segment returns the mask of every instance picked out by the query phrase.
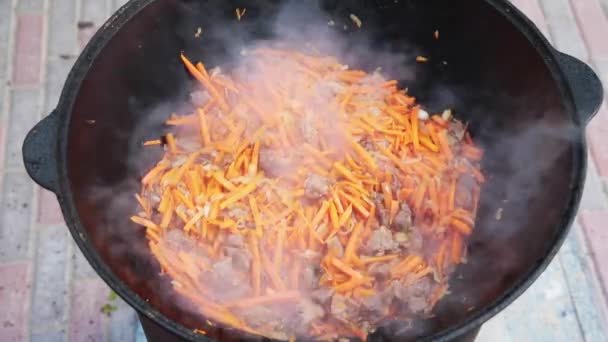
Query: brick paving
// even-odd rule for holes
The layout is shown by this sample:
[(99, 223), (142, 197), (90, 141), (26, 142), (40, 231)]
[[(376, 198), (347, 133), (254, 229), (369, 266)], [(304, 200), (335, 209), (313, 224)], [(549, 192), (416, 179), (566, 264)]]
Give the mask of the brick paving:
[[(24, 173), (21, 156), (21, 143), (28, 130), (40, 119), (54, 108), (66, 76), (78, 53), (94, 32), (113, 11), (127, 1), (123, 0), (0, 0), (0, 341), (134, 341), (143, 339), (134, 312), (122, 301), (109, 299), (110, 291), (90, 267), (70, 237), (53, 194), (34, 185)], [(608, 106), (606, 103), (587, 131), (590, 153), (588, 179), (579, 217), (558, 256), (538, 282), (510, 307), (485, 325), (480, 336), (479, 341), (608, 341), (608, 325), (606, 303), (608, 288), (608, 198), (606, 194), (608, 175)], [(559, 49), (588, 62), (597, 70), (608, 88), (608, 0), (516, 0), (515, 4), (526, 13)], [(117, 310), (108, 318), (99, 309), (107, 303), (116, 304)], [(79, 23), (92, 23), (92, 28), (79, 29)]]

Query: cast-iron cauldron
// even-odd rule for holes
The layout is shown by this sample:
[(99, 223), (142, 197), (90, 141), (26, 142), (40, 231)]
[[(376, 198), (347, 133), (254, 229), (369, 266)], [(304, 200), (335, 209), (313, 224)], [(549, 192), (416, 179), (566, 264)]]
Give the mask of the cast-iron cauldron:
[[(265, 0), (132, 0), (112, 16), (90, 41), (71, 70), (56, 109), (31, 130), (22, 149), (27, 172), (39, 184), (56, 194), (71, 234), (96, 272), (141, 315), (150, 339), (230, 340), (248, 337), (218, 326), (210, 327), (202, 318), (178, 305), (166, 278), (158, 276), (159, 266), (149, 258), (144, 233), (127, 219), (137, 208), (130, 196), (137, 191), (137, 177), (158, 158), (158, 153), (142, 152), (141, 141), (162, 135), (162, 121), (187, 98), (192, 84), (179, 59), (180, 51), (211, 66), (222, 65), (237, 53), (240, 43), (272, 38), (276, 22), (287, 11), (306, 19), (283, 23), (296, 32), (312, 32), (309, 26), (334, 21), (333, 28), (348, 47), (365, 38), (368, 48), (356, 66), (372, 71), (383, 62), (373, 58), (375, 50), (403, 56), (403, 67), (410, 73), (392, 75), (434, 113), (451, 106), (459, 119), (468, 122), (474, 139), (486, 149), (483, 168), (489, 179), (483, 189), (475, 233), (468, 240), (468, 263), (459, 266), (450, 282), (451, 293), (438, 304), (432, 318), (414, 323), (408, 330), (400, 321), (386, 326), (370, 336), (370, 340), (417, 339), (450, 340), (474, 330), (517, 298), (545, 269), (559, 248), (576, 213), (585, 178), (586, 156), (584, 128), (602, 103), (603, 90), (596, 74), (582, 62), (555, 50), (532, 23), (506, 0), (470, 0), (457, 2), (445, 0), (344, 0), (291, 1)], [(248, 8), (241, 21), (235, 18), (235, 7)], [(351, 13), (363, 20), (359, 29), (348, 19)], [(427, 64), (416, 64), (416, 54), (430, 58)], [(207, 337), (194, 333), (195, 327), (209, 331)], [(198, 27), (202, 27), (202, 37), (195, 36)], [(439, 30), (441, 39), (434, 39), (434, 31)]]

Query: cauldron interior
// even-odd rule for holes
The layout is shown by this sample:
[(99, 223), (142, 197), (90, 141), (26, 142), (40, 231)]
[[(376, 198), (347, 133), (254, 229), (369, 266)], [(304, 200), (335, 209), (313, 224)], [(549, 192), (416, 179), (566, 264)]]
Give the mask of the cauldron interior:
[[(473, 0), (458, 2), (432, 0), (340, 1), (334, 0), (293, 2), (285, 8), (285, 1), (208, 1), (158, 0), (150, 3), (114, 34), (93, 60), (78, 93), (71, 116), (68, 146), (68, 171), (75, 202), (86, 233), (100, 258), (120, 280), (161, 313), (191, 329), (200, 326), (198, 318), (173, 304), (173, 297), (158, 293), (170, 293), (167, 282), (158, 277), (159, 266), (150, 260), (143, 232), (127, 219), (137, 209), (132, 196), (137, 190), (138, 178), (160, 155), (158, 150), (141, 148), (142, 140), (159, 137), (163, 131), (162, 122), (185, 102), (192, 82), (179, 61), (179, 51), (210, 66), (228, 64), (238, 52), (239, 44), (272, 37), (275, 20), (286, 12), (292, 14), (323, 13), (323, 17), (314, 16), (289, 23), (291, 29), (304, 32), (320, 21), (324, 26), (330, 19), (348, 47), (367, 41), (367, 58), (353, 58), (356, 64), (371, 71), (376, 68), (373, 53), (383, 51), (406, 56), (404, 65), (411, 74), (390, 74), (432, 111), (452, 107), (459, 118), (469, 122), (475, 139), (487, 149), (484, 168), (489, 178), (484, 188), (476, 230), (470, 239), (469, 262), (458, 269), (451, 283), (452, 291), (436, 309), (434, 318), (405, 331), (403, 323), (379, 331), (375, 338), (401, 333), (414, 337), (439, 333), (483, 311), (502, 298), (542, 263), (566, 227), (564, 220), (571, 209), (572, 189), (579, 161), (575, 159), (579, 133), (576, 120), (571, 117), (568, 100), (557, 86), (549, 64), (539, 55), (538, 45), (487, 1)], [(356, 29), (348, 17), (353, 12), (363, 21), (362, 29)], [(235, 7), (248, 8), (243, 21), (236, 21)], [(429, 56), (429, 64), (416, 64), (415, 55)], [(200, 39), (194, 36), (199, 26), (204, 31)], [(435, 30), (441, 32), (439, 41), (432, 36)], [(503, 218), (496, 219), (500, 207)]]

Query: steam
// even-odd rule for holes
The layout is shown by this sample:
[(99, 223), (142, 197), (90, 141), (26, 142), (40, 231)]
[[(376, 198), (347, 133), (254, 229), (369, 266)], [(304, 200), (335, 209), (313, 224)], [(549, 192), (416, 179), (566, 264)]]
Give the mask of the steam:
[[(512, 127), (501, 136), (495, 134), (504, 123), (482, 118), (484, 108), (466, 108), (478, 122), (476, 129), (481, 142), (488, 149), (484, 166), (491, 176), (483, 189), (482, 206), (476, 232), (472, 237), (468, 264), (453, 288), (454, 295), (447, 297), (438, 310), (452, 313), (464, 305), (473, 307), (484, 304), (503, 283), (513, 283), (511, 278), (522, 272), (532, 252), (522, 252), (520, 232), (522, 225), (530, 229), (529, 249), (542, 248), (532, 243), (533, 239), (542, 240), (542, 233), (533, 231), (533, 223), (542, 224), (543, 215), (556, 223), (560, 208), (545, 215), (533, 211), (545, 206), (534, 201), (546, 201), (545, 192), (549, 191), (556, 196), (565, 196), (563, 181), (554, 174), (567, 160), (571, 152), (567, 147), (577, 137), (574, 125), (553, 122), (554, 113), (543, 113), (541, 108), (529, 109), (542, 113), (538, 120), (526, 127)], [(388, 79), (399, 79), (405, 86), (416, 77), (414, 62), (418, 51), (414, 45), (397, 54), (388, 47), (380, 48), (365, 34), (366, 20), (359, 16), (361, 27), (349, 18), (330, 18), (321, 8), (312, 8), (308, 1), (290, 1), (277, 14), (271, 38), (255, 41), (235, 41), (228, 30), (214, 33), (225, 34), (226, 50), (233, 51), (224, 65), (207, 65), (208, 69), (228, 73), (251, 84), (260, 84), (259, 93), (246, 94), (251, 97), (268, 96), (263, 80), (271, 79), (275, 84), (289, 84), (303, 72), (292, 62), (279, 56), (270, 57), (272, 67), (256, 58), (254, 52), (270, 48), (284, 48), (333, 57), (345, 67), (363, 68), (371, 74), (365, 81), (371, 84), (381, 83)], [(130, 140), (125, 179), (109, 188), (104, 184), (92, 188), (90, 198), (104, 209), (104, 225), (98, 228), (93, 238), (106, 259), (123, 261), (129, 267), (122, 267), (116, 272), (131, 285), (144, 283), (156, 292), (140, 294), (172, 318), (190, 327), (197, 327), (214, 331), (211, 327), (196, 320), (200, 312), (196, 306), (177, 295), (165, 278), (157, 276), (158, 267), (153, 260), (143, 232), (124, 222), (138, 210), (133, 195), (139, 192), (142, 172), (150, 168), (162, 155), (161, 150), (141, 149), (141, 140), (158, 138), (147, 134), (158, 129), (171, 113), (185, 115), (193, 113), (193, 106), (181, 97), (153, 108), (139, 108), (134, 100), (129, 110), (141, 117), (136, 126), (122, 132), (116, 132), (118, 139)], [(341, 119), (338, 106), (334, 99), (340, 85), (331, 81), (311, 82), (308, 89), (298, 88), (289, 93), (290, 102), (284, 105), (284, 110), (304, 108), (305, 117), (298, 123), (301, 136), (318, 136), (334, 149), (331, 159), (340, 160), (349, 147), (341, 133)], [(420, 103), (438, 111), (467, 102), (458, 97), (464, 91), (438, 84), (430, 90), (436, 103)], [(294, 308), (288, 305), (278, 305), (274, 314), (295, 322)], [(274, 163), (274, 173), (288, 175), (303, 165)], [(358, 38), (346, 40), (336, 30), (356, 32)], [(273, 102), (270, 98), (261, 110), (265, 113), (274, 113)], [(280, 156), (297, 155), (297, 150), (272, 151)], [(325, 122), (325, 127), (307, 127), (306, 122)], [(495, 220), (494, 212), (504, 208), (503, 220)], [(189, 94), (195, 90), (186, 86), (179, 94)], [(396, 330), (392, 332), (407, 336), (413, 332)], [(192, 317), (182, 317), (177, 311), (192, 313)], [(502, 259), (495, 260), (496, 250), (501, 250)], [(199, 132), (180, 131), (185, 135)], [(318, 142), (311, 137), (311, 145)], [(256, 118), (242, 117), (246, 121)], [(247, 12), (242, 20), (247, 21)], [(484, 89), (470, 89), (476, 92)]]

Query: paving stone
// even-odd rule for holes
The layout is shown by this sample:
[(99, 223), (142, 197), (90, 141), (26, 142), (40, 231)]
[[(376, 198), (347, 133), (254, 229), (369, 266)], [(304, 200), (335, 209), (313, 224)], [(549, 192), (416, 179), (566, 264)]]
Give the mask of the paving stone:
[(33, 342), (62, 342), (67, 341), (67, 335), (65, 331), (53, 331), (53, 332), (34, 334), (32, 334), (30, 341)]
[(33, 182), (25, 173), (13, 173), (5, 174), (3, 182), (2, 198), (0, 204), (0, 260), (21, 260), (29, 257), (29, 247), (31, 219), (31, 199), (33, 196)]
[(23, 169), (22, 146), (24, 140), (27, 134), (39, 120), (40, 113), (39, 100), (39, 89), (13, 89), (11, 96), (11, 108), (9, 114), (9, 120), (7, 128), (7, 138), (5, 162), (5, 167), (12, 168)]
[(115, 342), (131, 342), (135, 341), (136, 327), (139, 322), (136, 313), (130, 306), (120, 299), (117, 299), (111, 303), (117, 306), (117, 310), (113, 312), (110, 318), (109, 331), (109, 340)]
[(587, 47), (593, 58), (604, 59), (608, 59), (608, 44), (606, 44), (606, 34), (608, 31), (608, 20), (598, 0), (573, 0), (571, 3), (579, 25), (583, 34)]
[(45, 8), (44, 7), (44, 0), (19, 0), (17, 3), (17, 12), (20, 13), (40, 13), (44, 12)]
[(109, 291), (106, 285), (99, 279), (85, 279), (76, 281), (73, 286), (73, 293), (71, 307), (71, 315), (69, 329), (70, 341), (78, 341), (103, 342), (106, 338), (106, 333), (105, 328), (108, 318), (100, 312), (101, 309), (106, 302)]
[(97, 26), (101, 26), (106, 20), (110, 14), (110, 0), (81, 0), (81, 15), (80, 20), (93, 23)]
[(608, 260), (608, 231), (606, 228), (606, 224), (608, 221), (608, 210), (594, 210), (596, 211), (583, 210), (580, 214), (580, 223), (587, 237), (587, 241), (589, 244), (589, 250), (593, 259), (604, 293), (608, 293), (608, 263), (605, 262)]
[(73, 276), (75, 280), (93, 278), (97, 277), (97, 275), (93, 268), (90, 265), (76, 244), (72, 239), (73, 249), (72, 247), (73, 252), (72, 256), (73, 270)]
[(588, 60), (588, 56), (585, 45), (580, 35), (575, 17), (571, 10), (570, 4), (570, 0), (541, 0), (541, 4), (545, 14), (551, 34), (552, 40), (557, 48), (561, 51), (565, 53), (583, 60)]
[(58, 202), (55, 194), (42, 188), (38, 187), (39, 194), (38, 213), (37, 222), (43, 224), (49, 225), (50, 224), (60, 224), (64, 222), (63, 216)]
[(14, 64), (13, 81), (15, 85), (28, 85), (39, 84), (41, 79), (41, 53), (43, 33), (43, 16), (36, 14), (24, 14), (18, 16), (15, 37), (15, 51)]
[[(13, 55), (9, 51), (9, 46), (10, 42), (9, 38), (11, 35), (12, 13), (13, 14), (11, 0), (0, 0), (0, 13), (2, 13), (2, 20), (0, 20), (0, 80), (4, 81), (4, 80), (8, 79), (7, 75), (8, 63), (8, 58)], [(2, 97), (2, 93), (0, 93), (0, 98)]]
[(529, 17), (543, 34), (547, 35), (548, 31), (546, 23), (544, 17), (544, 15), (538, 2), (538, 0), (513, 0), (512, 2), (525, 14)]
[(68, 249), (69, 243), (68, 228), (59, 224), (55, 226), (40, 227), (36, 230), (38, 234), (36, 253), (35, 282), (32, 305), (32, 312), (30, 320), (33, 333), (48, 331), (49, 326), (64, 325), (67, 321), (69, 297), (69, 284), (67, 276), (69, 259)]
[(587, 137), (591, 154), (590, 154), (594, 160), (598, 173), (600, 177), (608, 177), (608, 143), (605, 141), (608, 136), (608, 106), (605, 102), (600, 111), (587, 127)]
[[(55, 58), (47, 60), (47, 73), (45, 91), (45, 98), (42, 115), (50, 114), (56, 107), (65, 82), (70, 71), (77, 57), (70, 57), (66, 58)], [(75, 42), (74, 38), (73, 42)]]
[(24, 340), (27, 335), (27, 319), (31, 289), (31, 263), (27, 261), (4, 264), (0, 264), (0, 301), (1, 305), (0, 314), (0, 341), (7, 342), (19, 342)]
[(589, 254), (586, 243), (584, 234), (579, 224), (575, 222), (572, 227), (571, 231), (562, 248), (558, 256), (561, 262), (563, 268), (567, 276), (565, 277), (569, 287), (569, 293), (572, 298), (578, 320), (582, 328), (584, 340), (588, 342), (599, 342), (608, 341), (608, 333), (605, 328), (607, 320), (607, 316), (603, 305), (597, 305), (597, 303), (605, 303), (605, 297), (602, 292), (601, 285), (598, 281), (592, 259)]
[[(64, 0), (55, 0), (50, 2), (49, 17), (48, 55), (53, 58), (60, 56), (75, 56), (77, 49), (76, 39), (77, 35), (77, 11), (76, 1)], [(47, 69), (52, 72), (52, 67)]]

